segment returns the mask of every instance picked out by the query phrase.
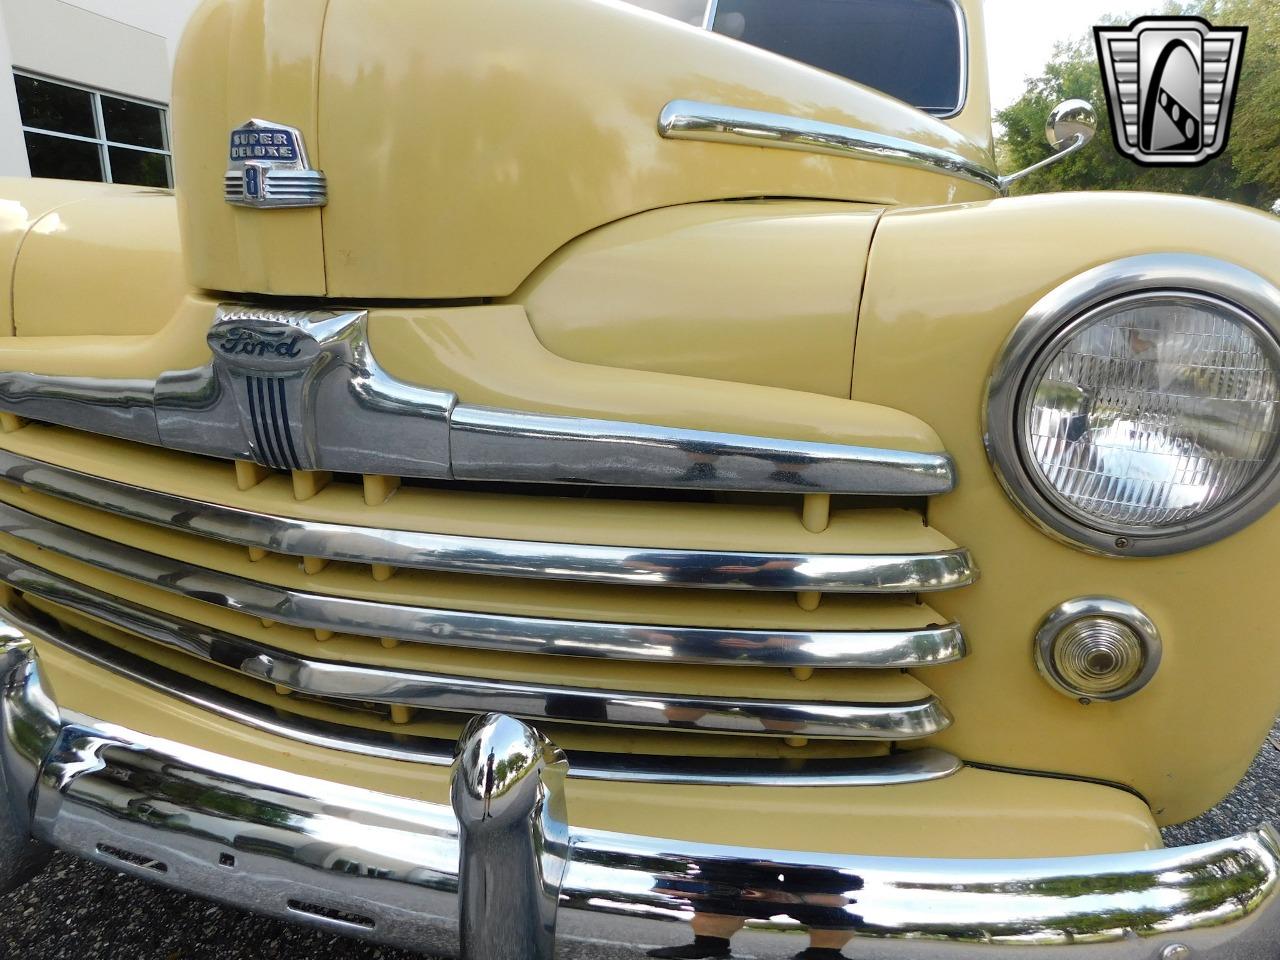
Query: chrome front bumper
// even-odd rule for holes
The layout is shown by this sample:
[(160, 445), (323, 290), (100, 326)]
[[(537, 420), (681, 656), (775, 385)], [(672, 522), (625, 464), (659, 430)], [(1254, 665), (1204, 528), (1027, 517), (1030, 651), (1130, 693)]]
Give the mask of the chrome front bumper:
[(276, 770), (150, 736), (57, 707), (23, 631), (5, 624), (0, 636), (0, 798), (0, 834), (37, 839), (122, 871), (251, 910), (434, 955), (482, 958), (634, 958), (664, 946), (688, 944), (700, 930), (730, 933), (734, 957), (790, 958), (811, 944), (839, 947), (847, 958), (943, 960), (985, 955), (1016, 960), (1064, 955), (1101, 960), (1274, 960), (1280, 949), (1280, 836), (1269, 827), (1214, 844), (1120, 855), (1038, 860), (939, 860), (844, 856), (718, 846), (571, 828), (561, 787), (567, 764), (562, 753), (533, 729), (506, 716), (490, 715), (471, 722), (459, 743), (450, 806), (410, 800)]

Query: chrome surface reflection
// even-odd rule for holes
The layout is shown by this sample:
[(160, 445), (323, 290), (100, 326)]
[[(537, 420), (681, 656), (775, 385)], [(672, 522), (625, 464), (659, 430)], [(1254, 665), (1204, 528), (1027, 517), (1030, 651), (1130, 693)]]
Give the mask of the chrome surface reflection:
[[(464, 736), (453, 794), (467, 825), (445, 804), (405, 799), (264, 767), (63, 710), (41, 769), (33, 828), (37, 837), (127, 873), (263, 913), (440, 957), (459, 953), (459, 871), (480, 869), (499, 882), (481, 895), (529, 905), (529, 914), (485, 917), (499, 929), (533, 931), (531, 938), (510, 938), (502, 957), (549, 960), (552, 922), (555, 955), (583, 960), (631, 960), (689, 943), (711, 924), (726, 937), (731, 956), (780, 960), (811, 944), (841, 944), (842, 956), (948, 960), (957, 957), (1159, 960), (1181, 945), (1203, 960), (1272, 960), (1280, 934), (1280, 837), (1269, 828), (1197, 847), (1075, 858), (1028, 860), (931, 860), (806, 853), (691, 843), (564, 826), (552, 780), (563, 768), (558, 752), (527, 727), (507, 718), (486, 717)], [(34, 668), (4, 689), (4, 711), (10, 716), (46, 710)], [(0, 742), (0, 759), (27, 749), (8, 725)], [(8, 667), (31, 663), (29, 647), (9, 646)], [(476, 819), (496, 832), (473, 843)], [(467, 945), (487, 947), (483, 924)], [(507, 832), (525, 812), (538, 821)], [(30, 797), (9, 793), (8, 805), (25, 804)], [(554, 911), (549, 893), (564, 873)], [(470, 948), (470, 959), (495, 956)]]
[(460, 854), (458, 886), (460, 947), (463, 956), (511, 960), (554, 956), (556, 920), (560, 891), (569, 861), (569, 828), (563, 783), (568, 765), (564, 753), (531, 727), (503, 715), (487, 714), (470, 720), (460, 737), (451, 780), (451, 803), (457, 819)]
[[(946, 493), (954, 487), (954, 466), (946, 453), (919, 453), (522, 412), (461, 405), (453, 392), (406, 383), (386, 373), (369, 348), (367, 311), (281, 310), (227, 303), (219, 307), (207, 338), (214, 360), (203, 367), (165, 373), (152, 382), (0, 371), (0, 408), (31, 419), (202, 455), (253, 461), (276, 468), (446, 479), (576, 483), (701, 490), (803, 493), (839, 493), (915, 497)], [(590, 456), (578, 457), (584, 444), (591, 444)]]
[[(3, 614), (27, 634), (99, 667), (176, 700), (271, 735), (350, 754), (438, 767), (452, 765), (455, 741), (330, 722), (236, 694), (169, 669), (34, 611), (10, 609)], [(958, 758), (940, 749), (900, 750), (880, 757), (784, 758), (616, 753), (582, 750), (572, 752), (570, 776), (575, 779), (691, 785), (795, 787), (877, 787), (926, 782), (950, 777), (963, 768)]]
[(451, 454), (455, 479), (502, 481), (515, 476), (524, 481), (735, 491), (790, 490), (794, 492), (841, 491), (848, 494), (925, 497), (949, 493), (955, 486), (955, 467), (949, 455), (886, 450), (835, 444), (737, 436), (721, 433), (572, 417), (526, 413), (460, 404), (451, 415)]
[[(954, 623), (904, 630), (813, 631), (778, 629), (727, 629), (564, 620), (413, 607), (404, 609), (401, 627), (382, 634), (405, 640), (502, 651), (678, 663), (729, 663), (750, 665), (900, 668), (948, 663), (965, 657), (967, 649), (960, 627)], [(292, 520), (195, 501), (124, 485), (0, 451), (0, 479), (69, 501), (178, 531), (296, 555), (369, 563), (451, 570), (449, 544), (468, 541), (439, 535)], [(356, 629), (336, 622), (319, 626), (337, 630)], [(549, 564), (554, 544), (531, 545), (547, 549)]]
[(1045, 131), (1046, 139), (1055, 152), (1048, 157), (1023, 169), (999, 178), (1001, 190), (1007, 192), (1009, 186), (1080, 151), (1092, 141), (1096, 132), (1097, 122), (1096, 110), (1086, 100), (1072, 99), (1060, 103), (1051, 110), (1046, 122)]
[[(860, 555), (838, 554), (769, 554), (612, 547), (440, 536), (441, 554), (418, 566), (452, 572), (632, 585), (716, 589), (887, 594), (935, 592), (970, 585), (978, 575), (968, 550), (957, 549), (924, 554)], [(401, 636), (407, 611), (425, 611), (426, 621), (413, 624), (418, 637), (424, 637), (434, 611), (290, 591), (160, 557), (34, 515), (7, 503), (0, 503), (0, 529), (14, 536), (116, 572), (179, 592), (198, 588), (207, 599), (273, 619), (365, 634)]]
[(0, 849), (0, 897), (11, 891), (41, 871), (52, 855), (52, 847), (32, 839), (31, 808), (41, 764), (57, 737), (61, 724), (56, 707), (43, 690), (33, 656), (32, 645), (23, 630), (0, 619), (0, 746)]
[(946, 150), (867, 130), (807, 118), (689, 100), (672, 100), (661, 110), (658, 120), (658, 134), (669, 139), (706, 141), (747, 146), (785, 149), (893, 164), (964, 179), (997, 191), (1001, 189), (1000, 178), (993, 170)]
[(168, 647), (290, 690), (331, 699), (405, 705), (447, 712), (481, 713), (497, 709), (521, 717), (593, 724), (816, 738), (915, 739), (939, 732), (950, 724), (950, 718), (936, 698), (889, 704), (869, 704), (735, 698), (548, 685), (514, 680), (495, 680), (308, 658), (117, 599), (0, 554), (0, 579), (23, 590)]

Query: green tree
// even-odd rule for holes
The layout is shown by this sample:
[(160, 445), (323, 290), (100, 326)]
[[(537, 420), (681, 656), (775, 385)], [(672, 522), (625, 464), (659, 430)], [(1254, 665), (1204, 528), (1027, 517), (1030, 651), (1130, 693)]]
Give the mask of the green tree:
[(1233, 0), (1221, 3), (1214, 22), (1249, 25), (1244, 63), (1228, 149), (1235, 166), (1239, 182), (1257, 184), (1260, 189), (1260, 199), (1270, 204), (1280, 197), (1280, 128), (1275, 119), (1280, 96), (1280, 5), (1273, 0)]
[(1030, 81), (1025, 95), (995, 117), (1005, 129), (998, 148), (1001, 168), (1006, 172), (1026, 167), (1053, 154), (1044, 138), (1044, 122), (1053, 106), (1064, 99), (1079, 98), (1092, 103), (1099, 112), (1099, 133), (1090, 147), (1016, 184), (1012, 192), (1018, 194), (1053, 191), (1115, 189), (1169, 192), (1215, 197), (1263, 207), (1280, 198), (1280, 129), (1272, 119), (1280, 90), (1280, 6), (1273, 0), (1194, 0), (1181, 4), (1168, 4), (1158, 13), (1199, 15), (1219, 24), (1247, 24), (1250, 28), (1229, 144), (1223, 156), (1194, 169), (1142, 167), (1116, 151), (1093, 38), (1089, 36), (1059, 45), (1041, 76)]

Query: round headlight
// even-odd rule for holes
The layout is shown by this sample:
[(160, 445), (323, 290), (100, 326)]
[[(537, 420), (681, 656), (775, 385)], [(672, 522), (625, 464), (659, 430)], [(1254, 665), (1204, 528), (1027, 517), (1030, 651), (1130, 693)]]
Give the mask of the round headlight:
[(1280, 499), (1280, 345), (1270, 319), (1280, 317), (1280, 292), (1249, 272), (1201, 257), (1138, 257), (1089, 272), (1044, 299), (1016, 329), (993, 376), (987, 413), (987, 444), (997, 471), (1016, 501), (1044, 525), (1078, 543), (1108, 553), (1136, 555), (1167, 553), (1203, 545), (1242, 527)]

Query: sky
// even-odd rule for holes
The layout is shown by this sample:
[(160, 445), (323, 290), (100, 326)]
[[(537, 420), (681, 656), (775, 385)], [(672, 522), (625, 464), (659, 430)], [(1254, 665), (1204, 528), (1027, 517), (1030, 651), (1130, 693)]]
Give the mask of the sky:
[(1129, 12), (1141, 13), (1161, 5), (1152, 0), (1124, 3), (1102, 0), (984, 0), (984, 5), (993, 102), (994, 109), (999, 110), (1017, 100), (1026, 87), (1026, 78), (1039, 75), (1053, 51), (1055, 43), (1085, 35), (1108, 14), (1123, 15), (1127, 21)]

